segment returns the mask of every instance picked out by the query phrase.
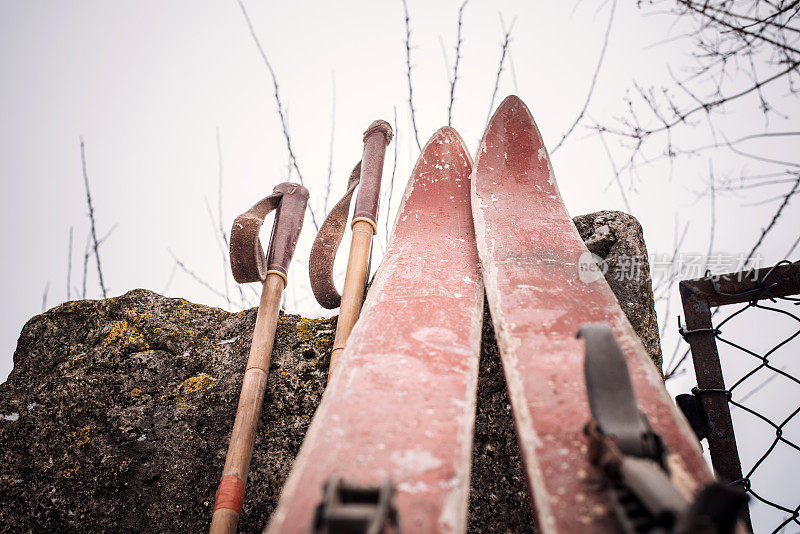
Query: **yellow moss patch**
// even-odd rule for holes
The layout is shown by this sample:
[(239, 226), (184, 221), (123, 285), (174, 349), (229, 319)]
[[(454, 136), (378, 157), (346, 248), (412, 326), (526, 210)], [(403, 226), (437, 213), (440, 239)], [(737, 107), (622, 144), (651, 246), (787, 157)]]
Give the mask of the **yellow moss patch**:
[(322, 336), (313, 344), (314, 348), (318, 353), (322, 353), (326, 350), (329, 343), (333, 341), (333, 336)]
[(137, 314), (134, 310), (130, 309), (126, 309), (123, 313), (128, 317), (132, 319), (145, 318), (152, 318), (154, 314), (147, 312), (146, 312), (142, 314)]
[(139, 347), (143, 347), (147, 350), (149, 346), (145, 341), (144, 336), (134, 328), (132, 328), (126, 321), (119, 320), (115, 321), (110, 321), (103, 331), (106, 336), (104, 341), (108, 343), (117, 343), (123, 348), (133, 345)]
[(205, 373), (202, 373), (196, 376), (191, 377), (183, 381), (180, 387), (181, 390), (184, 395), (191, 395), (206, 390), (212, 386), (216, 380), (214, 377)]
[(296, 330), (298, 331), (300, 339), (309, 340), (315, 336), (314, 326), (325, 319), (317, 319), (301, 318), (296, 325)]
[(87, 443), (90, 439), (91, 427), (87, 425), (79, 430), (71, 432), (71, 434), (75, 440), (76, 445), (81, 446)]

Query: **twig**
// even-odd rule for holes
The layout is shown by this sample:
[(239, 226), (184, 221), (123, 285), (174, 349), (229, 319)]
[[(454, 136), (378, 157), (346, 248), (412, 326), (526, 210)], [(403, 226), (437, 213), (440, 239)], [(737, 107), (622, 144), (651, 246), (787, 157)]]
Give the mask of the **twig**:
[(226, 298), (224, 294), (212, 286), (187, 267), (174, 253), (171, 249), (167, 249), (175, 261), (177, 266), (198, 283), (210, 291), (214, 294), (222, 298)]
[(610, 150), (605, 139), (604, 135), (600, 133), (600, 138), (608, 158), (613, 170), (614, 178), (618, 186), (624, 203), (626, 207), (627, 213), (632, 214), (630, 206), (622, 184), (620, 178), (620, 171), (617, 167), (614, 161)]
[(332, 70), (331, 74), (332, 92), (331, 115), (331, 128), (329, 148), (329, 161), (325, 195), (324, 200), (323, 213), (327, 214), (327, 208), (332, 187), (332, 169), (334, 148), (335, 130), (336, 106), (336, 86), (334, 73)]
[(616, 8), (616, 0), (613, 0), (610, 12), (603, 43), (596, 67), (592, 77), (589, 89), (583, 105), (580, 111), (567, 131), (563, 134), (561, 138), (554, 148), (550, 152), (551, 155), (555, 153), (565, 141), (573, 132), (585, 115), (592, 97), (603, 62), (609, 40), (611, 30)]
[[(274, 93), (278, 112), (292, 167), (297, 174), (300, 185), (305, 185), (303, 176), (297, 163), (297, 159), (294, 153), (291, 142), (291, 138), (289, 134), (287, 122), (284, 111), (284, 107), (279, 95), (279, 87), (275, 73), (256, 34), (253, 26), (242, 0), (237, 0), (242, 12), (252, 37), (256, 45), (264, 63), (270, 74), (273, 83)], [(319, 229), (314, 212), (309, 203), (308, 208), (315, 231)]]
[(71, 284), (72, 262), (73, 240), (73, 227), (70, 225), (69, 234), (68, 256), (67, 277), (66, 283), (67, 287), (67, 301), (71, 300)]
[(504, 38), (501, 49), (501, 55), (496, 76), (494, 88), (491, 99), (488, 113), (486, 121), (487, 126), (494, 110), (494, 104), (499, 87), (500, 78), (507, 53), (511, 35), (516, 18), (512, 20), (511, 26), (506, 30), (505, 25), (500, 15), (501, 23), (504, 34)]
[(410, 21), (406, 0), (401, 0), (404, 10), (406, 35), (405, 39), (407, 75), (409, 94), (409, 105), (413, 130), (416, 143), (421, 152), (421, 145), (419, 138), (416, 122), (414, 105), (413, 104), (413, 86), (411, 76), (411, 49), (410, 40), (411, 36)]
[(165, 295), (171, 285), (178, 267), (178, 265), (177, 261), (174, 261), (172, 270), (171, 271), (167, 281), (161, 292), (162, 295)]
[(715, 180), (712, 161), (709, 159), (710, 189), (710, 200), (711, 204), (710, 223), (710, 232), (708, 249), (707, 251), (705, 265), (705, 271), (708, 267), (709, 260), (713, 250), (715, 234), (716, 216), (716, 193)]
[(81, 298), (84, 299), (86, 298), (88, 265), (89, 259), (91, 256), (91, 233), (87, 235), (87, 238), (83, 259), (82, 282)]
[(42, 301), (42, 308), (41, 310), (43, 314), (46, 311), (47, 307), (47, 299), (50, 283), (49, 279), (46, 284), (43, 292)]
[(394, 151), (392, 173), (390, 178), (388, 199), (386, 204), (387, 206), (385, 224), (385, 239), (388, 247), (389, 237), (389, 223), (391, 212), (391, 203), (394, 186), (394, 182), (397, 165), (399, 138), (397, 115), (397, 107), (394, 105)]
[(224, 288), (225, 289), (223, 297), (225, 300), (228, 307), (232, 306), (229, 293), (229, 288), (227, 272), (228, 268), (228, 251), (225, 245), (226, 239), (222, 238), (218, 235), (219, 229), (215, 227), (217, 223), (214, 219), (209, 202), (207, 197), (204, 198), (206, 209), (212, 229), (215, 235), (214, 241), (217, 243), (222, 261)]
[(96, 223), (90, 190), (86, 166), (84, 143), (82, 136), (80, 142), (82, 169), (85, 187), (91, 230), (91, 235), (93, 243), (94, 257), (95, 255), (98, 274), (98, 279), (103, 298), (107, 298), (107, 293), (103, 277), (99, 252), (99, 245), (96, 233)]
[[(218, 200), (217, 204), (218, 220), (217, 230), (219, 233), (219, 237), (222, 243), (221, 254), (226, 303), (230, 306), (228, 275), (228, 239), (222, 223), (223, 219), (222, 201), (223, 193), (223, 162), (219, 126), (216, 129), (216, 140), (218, 160)], [(206, 203), (212, 223), (213, 226), (213, 218), (211, 215), (207, 199)]]
[(448, 111), (448, 126), (452, 126), (452, 111), (454, 103), (455, 88), (458, 77), (458, 70), (461, 57), (462, 33), (462, 25), (463, 11), (469, 0), (464, 0), (464, 1), (459, 8), (458, 13), (457, 31), (456, 54), (452, 77), (450, 80), (450, 93)]
[(772, 230), (784, 209), (788, 204), (792, 196), (793, 196), (800, 186), (800, 175), (799, 173), (791, 190), (784, 197), (782, 202), (774, 214), (769, 224), (763, 230), (756, 243), (746, 257), (745, 263), (742, 267), (746, 267), (750, 262), (758, 248), (760, 247), (768, 233)]

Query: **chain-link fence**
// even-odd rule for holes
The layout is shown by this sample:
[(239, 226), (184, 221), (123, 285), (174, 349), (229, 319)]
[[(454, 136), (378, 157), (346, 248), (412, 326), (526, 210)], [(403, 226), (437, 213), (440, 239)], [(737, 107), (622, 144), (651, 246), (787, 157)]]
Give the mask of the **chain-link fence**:
[(677, 400), (699, 437), (707, 439), (712, 463), (719, 478), (743, 486), (751, 498), (751, 512), (756, 532), (797, 532), (800, 525), (800, 376), (800, 300), (792, 295), (800, 294), (800, 263), (784, 261), (770, 268), (680, 282), (680, 288), (686, 322), (679, 332), (690, 345), (697, 383), (691, 395), (680, 395)]

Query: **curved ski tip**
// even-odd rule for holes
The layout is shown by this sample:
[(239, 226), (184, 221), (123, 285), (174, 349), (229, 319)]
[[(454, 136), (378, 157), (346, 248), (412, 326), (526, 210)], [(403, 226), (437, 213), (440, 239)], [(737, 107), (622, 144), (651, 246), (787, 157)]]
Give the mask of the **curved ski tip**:
[(453, 128), (449, 126), (443, 126), (433, 134), (423, 149), (424, 153), (427, 147), (433, 143), (443, 144), (446, 143), (452, 143), (458, 145), (468, 156), (469, 153), (463, 140), (459, 133)]
[(500, 104), (492, 117), (493, 120), (495, 116), (501, 115), (512, 114), (522, 114), (526, 115), (532, 121), (532, 115), (526, 104), (517, 96), (512, 94), (506, 97)]

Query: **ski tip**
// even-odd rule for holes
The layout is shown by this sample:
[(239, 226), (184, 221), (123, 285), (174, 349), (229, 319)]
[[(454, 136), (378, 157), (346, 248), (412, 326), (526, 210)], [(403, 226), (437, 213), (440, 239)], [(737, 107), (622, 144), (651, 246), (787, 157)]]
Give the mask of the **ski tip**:
[(446, 144), (453, 143), (461, 147), (464, 151), (468, 153), (465, 143), (459, 133), (453, 128), (449, 126), (443, 126), (432, 135), (423, 151), (424, 153), (428, 146), (434, 143), (439, 144)]
[(424, 154), (428, 153), (437, 147), (443, 145), (452, 145), (451, 150), (455, 147), (455, 151), (461, 153), (462, 156), (466, 156), (467, 161), (472, 165), (472, 157), (467, 149), (467, 146), (456, 129), (450, 126), (443, 126), (434, 133), (422, 149), (420, 157)]
[(506, 97), (501, 103), (498, 107), (498, 109), (502, 108), (513, 107), (521, 107), (526, 110), (528, 109), (524, 102), (517, 95), (513, 95), (513, 94)]
[(506, 97), (501, 103), (496, 110), (489, 122), (489, 126), (499, 117), (522, 119), (524, 121), (534, 122), (531, 112), (525, 103), (517, 96), (512, 94)]
[[(536, 145), (534, 152), (549, 160), (549, 156), (544, 148), (544, 142), (533, 117), (527, 105), (516, 95), (508, 95), (501, 103), (495, 111), (486, 127), (479, 149), (478, 154), (485, 149), (487, 139), (498, 135), (504, 137), (509, 129), (526, 132), (523, 136), (529, 139), (532, 145)], [(544, 149), (543, 155), (539, 153), (539, 149)]]

